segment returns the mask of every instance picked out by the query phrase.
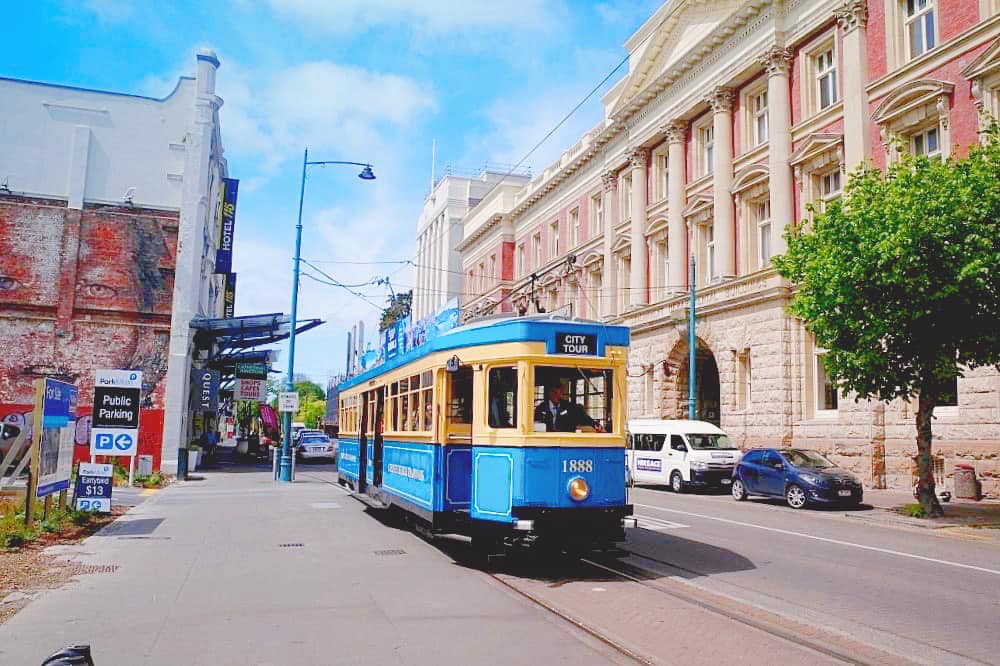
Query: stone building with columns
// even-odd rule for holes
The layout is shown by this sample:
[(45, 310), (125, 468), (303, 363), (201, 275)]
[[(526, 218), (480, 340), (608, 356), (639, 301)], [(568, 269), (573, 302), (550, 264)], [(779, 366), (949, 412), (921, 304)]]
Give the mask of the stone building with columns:
[[(865, 161), (884, 168), (901, 148), (933, 156), (962, 155), (974, 141), (987, 112), (997, 113), (1000, 102), (1000, 0), (668, 0), (628, 39), (629, 71), (603, 98), (605, 117), (538, 176), (523, 186), (490, 193), (466, 215), (461, 243), (464, 312), (470, 315), (506, 310), (565, 309), (574, 315), (630, 325), (633, 339), (629, 399), (631, 416), (685, 417), (688, 358), (686, 321), (689, 257), (694, 256), (697, 297), (697, 372), (699, 417), (718, 423), (744, 447), (793, 445), (820, 449), (876, 487), (908, 488), (916, 452), (913, 404), (860, 402), (838, 390), (822, 370), (822, 353), (800, 321), (785, 312), (793, 287), (771, 267), (771, 257), (784, 251), (784, 230), (841, 194), (849, 172)], [(950, 477), (956, 463), (974, 464), (987, 494), (1000, 496), (1000, 373), (981, 368), (960, 378), (947, 404), (936, 411), (935, 450), (941, 457), (940, 479)], [(499, 273), (483, 269), (485, 256), (511, 257)]]

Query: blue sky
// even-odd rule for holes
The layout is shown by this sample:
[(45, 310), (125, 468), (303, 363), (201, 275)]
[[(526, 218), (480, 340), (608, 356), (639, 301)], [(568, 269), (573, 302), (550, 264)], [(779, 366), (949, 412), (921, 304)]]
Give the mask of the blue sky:
[[(238, 272), (237, 315), (288, 310), (302, 148), (309, 146), (311, 159), (372, 162), (378, 180), (362, 182), (350, 167), (312, 168), (306, 192), (303, 255), (344, 283), (361, 283), (375, 276), (389, 276), (397, 292), (411, 285), (411, 268), (404, 264), (335, 264), (412, 259), (416, 222), (429, 186), (432, 138), (438, 142), (438, 167), (476, 168), (487, 161), (515, 163), (624, 57), (623, 42), (658, 6), (658, 0), (507, 0), (236, 0), (159, 2), (115, 0), (35, 1), (8, 6), (0, 75), (162, 97), (170, 93), (179, 75), (194, 72), (194, 52), (205, 45), (216, 50), (222, 63), (216, 88), (225, 101), (221, 114), (224, 149), (232, 176), (241, 179), (235, 246), (235, 268)], [(354, 295), (304, 279), (299, 301), (299, 317), (321, 317), (329, 322), (298, 339), (295, 370), (322, 382), (344, 367), (346, 328), (364, 318), (371, 331), (379, 310)], [(527, 161), (537, 173), (601, 118), (600, 102), (596, 96)], [(359, 288), (376, 304), (384, 303), (386, 287)]]

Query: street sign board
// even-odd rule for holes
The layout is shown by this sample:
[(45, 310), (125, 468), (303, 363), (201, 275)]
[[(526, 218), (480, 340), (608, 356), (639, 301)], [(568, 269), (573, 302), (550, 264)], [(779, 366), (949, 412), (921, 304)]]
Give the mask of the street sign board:
[(237, 362), (235, 365), (235, 374), (237, 378), (250, 379), (259, 379), (263, 380), (267, 378), (268, 374), (268, 365), (260, 362)]
[(42, 387), (43, 395), (41, 416), (39, 432), (37, 436), (37, 453), (38, 471), (36, 497), (42, 497), (68, 488), (72, 467), (73, 443), (76, 425), (75, 418), (79, 391), (75, 385), (49, 378), (44, 378)]
[(234, 391), (234, 400), (243, 400), (259, 402), (263, 402), (265, 398), (266, 385), (266, 381), (262, 379), (255, 379), (237, 378), (235, 382)]
[(76, 504), (76, 509), (104, 512), (110, 512), (111, 508), (113, 464), (100, 464), (80, 463), (75, 490)]
[(195, 410), (214, 412), (218, 411), (220, 374), (219, 370), (205, 369), (194, 369), (192, 373), (194, 378), (192, 389), (192, 403)]
[(95, 379), (94, 400), (91, 429), (91, 455), (135, 456), (138, 450), (138, 434), (141, 397), (142, 372), (130, 370), (98, 370)]
[(297, 392), (279, 392), (278, 409), (279, 412), (297, 412), (299, 409), (299, 396)]

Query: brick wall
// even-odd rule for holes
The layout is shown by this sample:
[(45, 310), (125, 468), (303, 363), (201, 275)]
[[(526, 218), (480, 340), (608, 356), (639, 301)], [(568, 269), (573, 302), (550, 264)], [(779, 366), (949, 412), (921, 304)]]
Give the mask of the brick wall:
[[(51, 375), (75, 383), (80, 389), (80, 416), (89, 415), (95, 369), (132, 368), (144, 371), (144, 395), (149, 399), (141, 414), (140, 452), (154, 454), (158, 465), (163, 418), (163, 396), (166, 368), (178, 215), (172, 212), (96, 207), (78, 211), (66, 209), (64, 202), (8, 196), (0, 199), (0, 350), (0, 418), (30, 410), (34, 378)], [(87, 455), (82, 444), (77, 457)]]

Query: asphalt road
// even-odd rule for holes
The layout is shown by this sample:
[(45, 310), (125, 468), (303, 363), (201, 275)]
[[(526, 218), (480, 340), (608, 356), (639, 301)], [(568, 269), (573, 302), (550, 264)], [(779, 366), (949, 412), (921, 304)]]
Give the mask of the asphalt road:
[(1000, 663), (1000, 546), (936, 534), (928, 530), (904, 530), (872, 525), (843, 510), (795, 511), (777, 502), (756, 499), (738, 504), (727, 495), (677, 494), (661, 489), (634, 489), (630, 494), (641, 528), (629, 531), (627, 550), (635, 554), (629, 561), (645, 569), (684, 580), (690, 586), (739, 599), (760, 608), (815, 625), (916, 660), (933, 663)]

